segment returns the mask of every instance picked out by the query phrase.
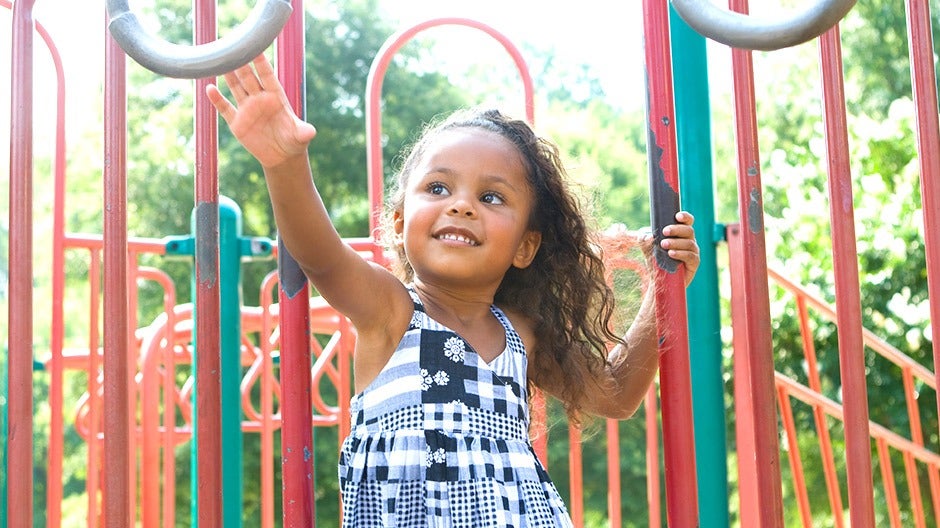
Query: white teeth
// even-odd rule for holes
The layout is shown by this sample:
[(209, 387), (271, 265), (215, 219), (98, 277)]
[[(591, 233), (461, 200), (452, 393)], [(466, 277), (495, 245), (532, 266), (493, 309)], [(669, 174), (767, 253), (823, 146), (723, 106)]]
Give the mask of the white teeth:
[(476, 242), (464, 236), (456, 234), (447, 234), (439, 235), (438, 239), (455, 241), (475, 246)]

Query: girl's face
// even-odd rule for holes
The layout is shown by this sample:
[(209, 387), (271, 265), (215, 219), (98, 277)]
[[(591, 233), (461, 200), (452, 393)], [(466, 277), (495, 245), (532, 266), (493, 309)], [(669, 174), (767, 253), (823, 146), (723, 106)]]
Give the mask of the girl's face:
[(475, 128), (460, 128), (443, 132), (428, 144), (421, 158), (408, 176), (403, 209), (395, 213), (394, 226), (397, 243), (402, 244), (417, 279), (426, 282), (459, 281), (457, 285), (497, 287), (510, 266), (523, 268), (529, 265), (537, 252), (541, 239), (540, 232), (529, 230), (529, 221), (534, 205), (534, 196), (527, 179), (525, 166), (515, 146), (508, 140), (493, 132)]

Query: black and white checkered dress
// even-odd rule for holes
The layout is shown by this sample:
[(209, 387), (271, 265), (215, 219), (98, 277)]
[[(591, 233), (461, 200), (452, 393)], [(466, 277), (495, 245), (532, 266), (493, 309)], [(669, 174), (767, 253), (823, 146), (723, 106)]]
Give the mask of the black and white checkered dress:
[(492, 312), (505, 328), (507, 345), (505, 351), (487, 365), (460, 336), (427, 316), (416, 294), (412, 291), (415, 307), (412, 322), (392, 357), (377, 378), (361, 393), (351, 398), (352, 432), (342, 445), (339, 468), (344, 510), (343, 528), (410, 527), (540, 527), (551, 528), (571, 526), (571, 521), (561, 497), (534, 452), (528, 437), (529, 418), (526, 383), (526, 355), (523, 343), (502, 311), (494, 306)]

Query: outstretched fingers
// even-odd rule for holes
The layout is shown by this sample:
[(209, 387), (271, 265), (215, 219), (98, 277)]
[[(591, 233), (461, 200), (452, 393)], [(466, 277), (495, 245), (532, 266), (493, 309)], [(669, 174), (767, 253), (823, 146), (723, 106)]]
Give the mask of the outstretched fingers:
[(226, 123), (231, 125), (231, 121), (234, 117), (236, 112), (236, 108), (220, 91), (216, 85), (210, 84), (206, 86), (206, 94), (210, 102), (216, 109)]
[(271, 87), (278, 83), (277, 77), (273, 67), (269, 60), (262, 54), (255, 58), (253, 62), (259, 80), (263, 87)]
[(247, 95), (246, 91), (242, 87), (240, 82), (234, 71), (225, 73), (223, 77), (232, 95), (236, 102), (239, 102), (244, 99)]
[[(236, 69), (232, 73), (237, 80), (237, 83), (240, 89), (243, 90), (246, 95), (250, 95), (258, 93), (262, 91), (263, 87), (251, 65), (247, 64), (246, 65)], [(227, 82), (229, 77), (227, 74), (226, 76)]]
[[(221, 92), (218, 86), (211, 84), (206, 87), (206, 94), (213, 105), (228, 125), (232, 126), (239, 107), (251, 96), (263, 92), (264, 86), (258, 77), (267, 75), (274, 79), (276, 86), (276, 78), (270, 65), (263, 54), (255, 58), (253, 62), (242, 66), (224, 74), (223, 76), (231, 94), (233, 100), (229, 100)], [(252, 63), (260, 71), (257, 75), (252, 67)]]

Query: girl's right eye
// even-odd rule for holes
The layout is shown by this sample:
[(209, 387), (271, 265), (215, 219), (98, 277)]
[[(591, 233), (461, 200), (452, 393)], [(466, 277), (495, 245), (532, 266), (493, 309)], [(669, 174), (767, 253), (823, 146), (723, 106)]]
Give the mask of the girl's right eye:
[(430, 183), (427, 187), (428, 192), (432, 194), (439, 195), (445, 195), (447, 192), (447, 188), (442, 184), (438, 182), (433, 182), (435, 183)]

